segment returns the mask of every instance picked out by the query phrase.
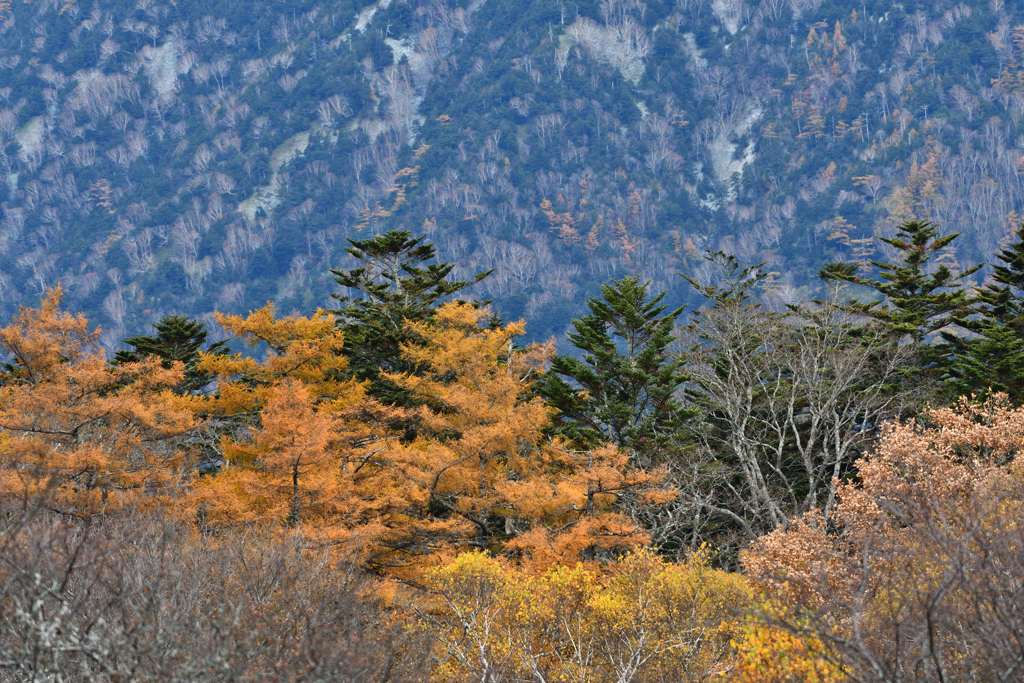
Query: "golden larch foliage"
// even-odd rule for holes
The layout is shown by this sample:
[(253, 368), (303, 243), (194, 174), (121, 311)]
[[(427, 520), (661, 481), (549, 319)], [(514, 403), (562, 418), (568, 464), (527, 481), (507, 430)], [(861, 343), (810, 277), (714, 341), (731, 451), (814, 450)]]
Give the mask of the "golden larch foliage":
[(554, 350), (550, 344), (517, 349), (513, 340), (524, 332), (522, 321), (501, 327), (484, 327), (490, 312), (456, 302), (440, 307), (432, 322), (409, 324), (425, 344), (405, 347), (406, 356), (427, 369), (423, 376), (389, 375), (389, 379), (426, 402), (419, 410), (416, 438), (387, 441), (363, 484), (381, 501), (375, 565), (411, 572), (472, 547), (515, 553), (535, 569), (626, 550), (647, 541), (644, 533), (630, 519), (614, 510), (615, 497), (634, 490), (657, 505), (672, 496), (656, 488), (664, 473), (631, 469), (626, 454), (611, 448), (577, 452), (546, 440), (543, 431), (550, 422), (550, 409), (538, 398), (529, 396), (532, 383)]
[(273, 304), (268, 303), (265, 307), (252, 312), (247, 316), (215, 314), (216, 321), (231, 335), (243, 339), (248, 347), (258, 354), (265, 351), (262, 362), (250, 356), (203, 354), (200, 368), (219, 379), (218, 394), (211, 398), (196, 398), (196, 409), (227, 415), (256, 410), (268, 399), (276, 385), (287, 380), (296, 380), (305, 384), (314, 402), (335, 401), (339, 406), (350, 405), (361, 400), (363, 392), (355, 382), (339, 380), (339, 373), (347, 367), (347, 361), (341, 354), (343, 334), (336, 329), (334, 314), (321, 310), (308, 317), (292, 316), (281, 319), (276, 318)]
[(251, 428), (250, 439), (223, 442), (224, 470), (214, 477), (203, 477), (196, 484), (195, 502), (210, 523), (231, 524), (269, 522), (296, 528), (301, 524), (335, 540), (347, 537), (351, 518), (359, 505), (337, 444), (343, 422), (326, 405), (314, 406), (308, 387), (296, 380), (287, 380), (275, 386), (261, 413), (260, 425)]
[(0, 352), (10, 360), (0, 373), (0, 495), (23, 503), (40, 502), (71, 515), (93, 515), (132, 506), (165, 504), (187, 480), (188, 468), (175, 440), (195, 427), (191, 412), (182, 407), (171, 392), (184, 378), (181, 363), (167, 370), (156, 360), (111, 367), (96, 346), (98, 330), (90, 331), (87, 319), (60, 311), (61, 291), (59, 287), (49, 292), (38, 309), (22, 308), (9, 325), (0, 329)]
[(457, 301), (440, 307), (430, 322), (408, 323), (419, 343), (406, 346), (402, 351), (422, 372), (386, 377), (424, 403), (417, 409), (386, 407), (367, 397), (362, 384), (340, 378), (347, 363), (341, 354), (343, 340), (329, 313), (276, 320), (271, 306), (246, 316), (218, 316), (221, 325), (256, 349), (266, 344), (265, 358), (205, 355), (200, 366), (220, 379), (216, 396), (184, 399), (190, 407), (223, 426), (221, 472), (196, 478), (193, 503), (207, 525), (266, 524), (301, 528), (323, 542), (352, 541), (368, 567), (381, 573), (414, 579), (431, 567), (475, 547), (519, 557), (527, 568), (541, 570), (556, 564), (612, 557), (646, 542), (647, 536), (630, 518), (616, 510), (617, 497), (628, 494), (653, 506), (669, 502), (673, 495), (659, 487), (665, 473), (643, 471), (630, 466), (627, 454), (609, 447), (577, 452), (545, 437), (551, 411), (540, 398), (530, 396), (532, 384), (553, 352), (551, 344), (517, 348), (513, 341), (524, 332), (523, 323), (489, 326), (490, 312)]
[(351, 415), (367, 403), (363, 385), (340, 377), (348, 362), (341, 354), (343, 339), (331, 314), (321, 310), (309, 317), (297, 316), (276, 319), (272, 303), (246, 316), (217, 315), (217, 322), (255, 351), (266, 350), (262, 360), (243, 356), (203, 355), (200, 367), (219, 378), (218, 392), (214, 396), (189, 398), (192, 410), (217, 417), (233, 427), (220, 439), (224, 466), (216, 475), (197, 478), (192, 501), (207, 524), (215, 526), (259, 522), (294, 527), (301, 524), (333, 540), (349, 537), (353, 516), (362, 511), (347, 458), (359, 456), (355, 444), (373, 440), (372, 410), (362, 410), (361, 420)]

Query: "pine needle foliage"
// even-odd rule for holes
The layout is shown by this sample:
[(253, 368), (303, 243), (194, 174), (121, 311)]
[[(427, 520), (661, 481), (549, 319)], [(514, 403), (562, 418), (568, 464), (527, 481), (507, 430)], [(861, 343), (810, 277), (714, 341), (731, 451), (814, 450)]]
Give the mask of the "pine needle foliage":
[[(123, 340), (132, 349), (118, 351), (112, 361), (114, 365), (140, 362), (152, 356), (161, 360), (163, 367), (168, 368), (175, 362), (181, 362), (184, 366), (184, 381), (174, 390), (181, 395), (202, 391), (212, 382), (213, 376), (199, 368), (200, 353), (207, 341), (209, 334), (204, 323), (181, 315), (168, 315), (152, 325), (157, 333), (153, 335), (136, 335)], [(222, 355), (229, 352), (225, 341), (218, 341), (209, 345), (205, 350), (208, 354)]]
[(348, 358), (350, 375), (361, 381), (370, 380), (370, 394), (386, 404), (410, 406), (416, 403), (408, 394), (383, 377), (382, 373), (405, 373), (417, 370), (401, 352), (402, 345), (417, 342), (405, 322), (422, 322), (432, 319), (434, 309), (439, 303), (487, 277), (491, 271), (478, 273), (473, 280), (466, 281), (450, 279), (454, 264), (431, 262), (437, 257), (434, 245), (424, 242), (425, 236), (413, 237), (410, 231), (395, 230), (364, 240), (351, 240), (347, 252), (363, 265), (349, 270), (331, 270), (338, 284), (354, 291), (359, 295), (332, 295), (340, 304), (339, 328), (345, 335), (344, 355)]
[(1006, 393), (1012, 403), (1019, 404), (1024, 394), (1024, 286), (1024, 223), (1015, 232), (1016, 240), (995, 255), (1000, 263), (994, 264), (992, 280), (978, 291), (977, 299), (981, 310), (978, 316), (971, 318), (961, 317), (955, 322), (971, 332), (973, 336), (963, 337), (943, 332), (947, 362), (948, 381), (955, 395), (966, 396), (973, 394)]
[(873, 289), (880, 295), (879, 299), (867, 302), (849, 300), (847, 310), (879, 321), (901, 335), (909, 335), (914, 343), (921, 344), (928, 335), (969, 314), (972, 310), (973, 302), (963, 284), (965, 279), (980, 269), (981, 263), (956, 274), (947, 265), (939, 265), (933, 269), (930, 265), (961, 233), (939, 236), (936, 224), (925, 221), (907, 221), (898, 226), (896, 237), (879, 239), (900, 251), (899, 259), (892, 263), (870, 261), (879, 271), (880, 279), (856, 275), (860, 264), (841, 262), (828, 264), (820, 272), (820, 277), (827, 282), (843, 281)]
[(669, 309), (663, 302), (664, 293), (651, 297), (646, 284), (636, 277), (627, 277), (601, 286), (602, 299), (590, 298), (587, 302), (590, 313), (573, 321), (574, 330), (568, 340), (582, 353), (580, 357), (561, 354), (553, 358), (550, 370), (540, 384), (539, 392), (558, 412), (555, 429), (563, 436), (586, 447), (608, 442), (647, 456), (677, 433), (690, 414), (677, 400), (677, 393), (686, 380), (685, 359), (669, 353), (676, 321), (683, 308)]

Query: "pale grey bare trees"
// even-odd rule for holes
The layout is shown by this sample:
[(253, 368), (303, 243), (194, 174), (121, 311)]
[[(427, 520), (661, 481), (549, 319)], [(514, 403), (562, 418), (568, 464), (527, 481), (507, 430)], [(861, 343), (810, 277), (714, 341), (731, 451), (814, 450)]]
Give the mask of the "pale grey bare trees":
[(428, 651), (413, 635), (399, 633), (399, 626), (367, 598), (368, 583), (329, 550), (309, 551), (300, 536), (272, 540), (255, 529), (228, 537), (201, 537), (187, 526), (157, 521), (138, 514), (86, 524), (39, 515), (6, 515), (0, 529), (0, 681), (156, 681), (305, 680), (422, 681), (418, 663), (424, 662)]
[(687, 334), (702, 343), (691, 364), (695, 398), (705, 410), (702, 424), (695, 431), (703, 457), (734, 463), (718, 485), (730, 504), (715, 503), (699, 495), (708, 514), (729, 518), (750, 538), (787, 523), (791, 515), (822, 508), (827, 519), (835, 502), (833, 479), (840, 477), (870, 439), (879, 421), (900, 413), (909, 397), (901, 387), (901, 370), (909, 364), (911, 350), (893, 344), (890, 335), (875, 326), (854, 319), (830, 301), (818, 306), (781, 315), (750, 304), (731, 303), (700, 312)]
[(658, 543), (690, 548), (708, 540), (728, 552), (776, 528), (785, 528), (793, 516), (818, 509), (828, 521), (836, 504), (835, 483), (851, 473), (853, 463), (873, 441), (881, 424), (925, 404), (929, 385), (913, 370), (918, 365), (914, 347), (900, 345), (886, 329), (842, 311), (836, 295), (825, 301), (776, 313), (746, 297), (764, 276), (754, 268), (741, 272), (734, 267), (732, 281), (700, 287), (713, 302), (692, 315), (691, 322), (680, 334), (680, 351), (688, 354), (690, 379), (686, 392), (699, 415), (689, 423), (689, 443), (681, 443), (669, 460), (679, 495), (676, 505), (648, 522)]

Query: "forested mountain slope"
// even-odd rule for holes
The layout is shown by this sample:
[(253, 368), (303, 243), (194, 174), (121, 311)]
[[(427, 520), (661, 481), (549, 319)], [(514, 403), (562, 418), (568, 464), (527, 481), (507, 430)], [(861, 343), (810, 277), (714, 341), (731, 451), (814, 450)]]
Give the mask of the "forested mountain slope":
[(61, 282), (68, 306), (103, 322), (108, 346), (166, 313), (238, 312), (275, 301), (283, 312), (327, 306), (336, 287), (327, 269), (346, 265), (345, 240), (399, 227), (428, 234), (462, 277), (491, 268), (495, 273), (473, 290), (507, 317), (527, 316), (534, 336), (562, 333), (586, 294), (613, 275), (638, 274), (679, 302), (691, 297), (680, 270), (702, 281), (701, 250), (718, 248), (770, 266), (765, 298), (780, 304), (812, 295), (819, 266), (836, 258), (862, 261), (887, 255), (875, 236), (891, 236), (902, 219), (931, 219), (965, 234), (942, 262), (957, 268), (986, 258), (1020, 220), (1024, 155), (1024, 10), (1002, 1), (690, 0), (377, 0), (167, 0), (0, 0), (0, 315)]

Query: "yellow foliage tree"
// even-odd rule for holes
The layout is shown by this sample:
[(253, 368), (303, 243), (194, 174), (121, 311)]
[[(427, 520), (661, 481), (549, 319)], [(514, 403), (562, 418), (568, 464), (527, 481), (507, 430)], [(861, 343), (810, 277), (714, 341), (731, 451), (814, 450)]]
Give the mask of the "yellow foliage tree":
[(944, 201), (942, 194), (942, 172), (938, 165), (938, 153), (932, 144), (927, 160), (923, 163), (913, 163), (908, 173), (906, 184), (894, 190), (887, 200), (888, 208), (891, 219), (897, 223), (919, 220), (928, 220), (934, 215), (934, 211), (942, 206)]
[(822, 641), (814, 636), (799, 636), (789, 631), (752, 622), (743, 626), (732, 643), (736, 653), (726, 680), (735, 683), (841, 683), (848, 679)]
[[(573, 215), (573, 207), (571, 203), (563, 213), (556, 212), (550, 200), (544, 199), (539, 206), (549, 222), (551, 232), (557, 231), (565, 244), (574, 245), (582, 239), (577, 230), (576, 224), (584, 217), (582, 213), (578, 215)], [(564, 199), (559, 195), (560, 203), (564, 203)]]
[(434, 672), (436, 680), (454, 681), (529, 680), (590, 682), (631, 680), (687, 682), (704, 681), (727, 670), (731, 654), (730, 637), (734, 630), (733, 611), (744, 609), (750, 598), (742, 576), (710, 569), (701, 552), (683, 564), (666, 563), (649, 549), (640, 549), (609, 565), (602, 574), (581, 565), (556, 567), (538, 575), (510, 568), (484, 553), (467, 553), (428, 574), (427, 583), (437, 601), (423, 616), (437, 630), (440, 667)]
[(1014, 27), (1010, 46), (1006, 44), (999, 38), (997, 31), (989, 35), (996, 48), (1001, 54), (1003, 65), (999, 77), (991, 81), (993, 88), (1002, 92), (1019, 94), (1024, 92), (1024, 68), (1021, 63), (1021, 55), (1024, 51), (1024, 25), (1018, 25)]

